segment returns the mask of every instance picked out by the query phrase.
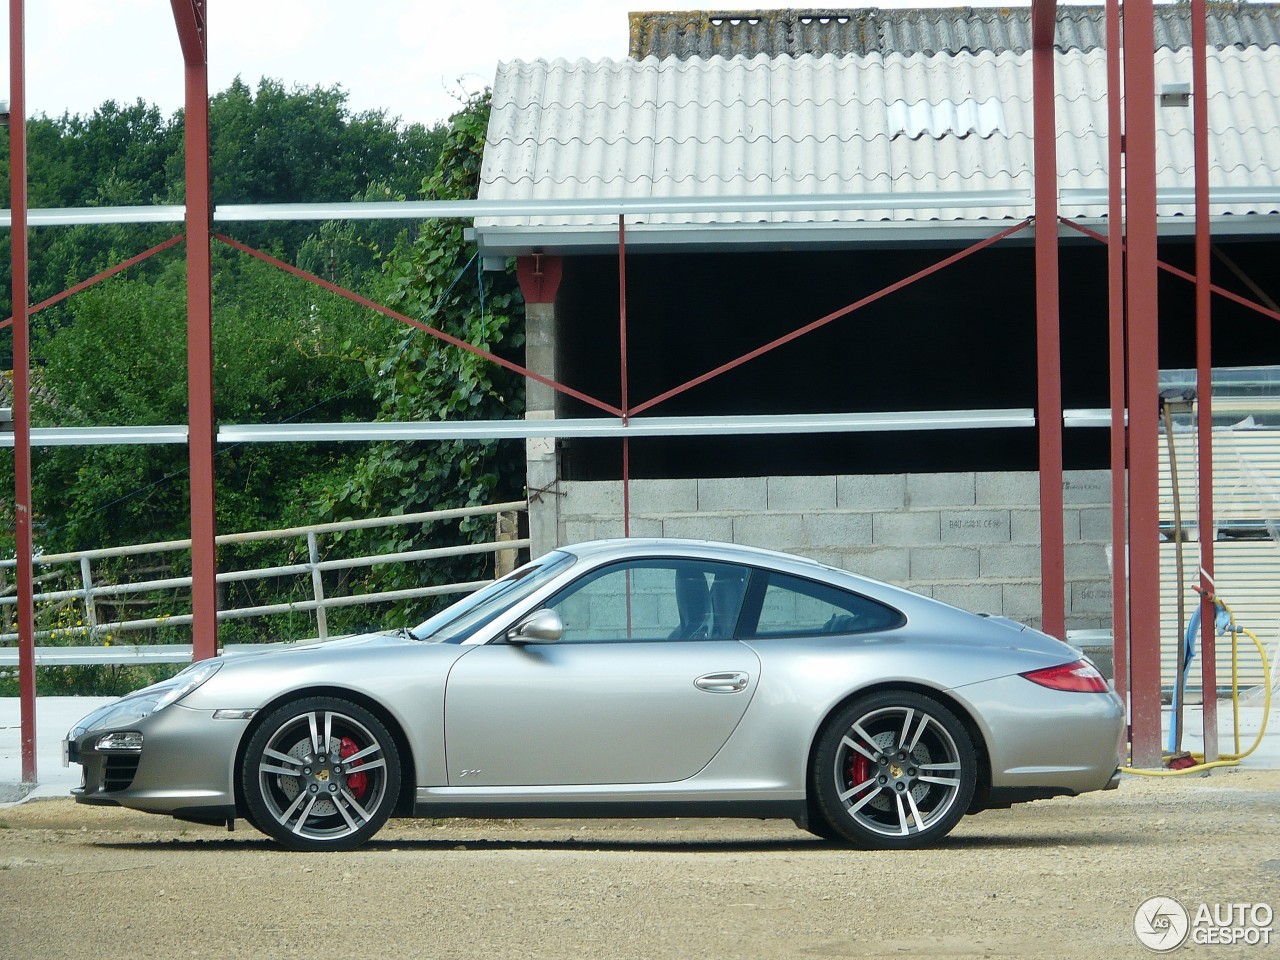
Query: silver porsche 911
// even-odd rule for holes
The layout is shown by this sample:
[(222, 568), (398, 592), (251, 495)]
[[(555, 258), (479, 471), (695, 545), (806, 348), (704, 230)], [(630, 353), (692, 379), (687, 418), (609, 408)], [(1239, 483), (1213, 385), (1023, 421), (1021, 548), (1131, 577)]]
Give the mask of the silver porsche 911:
[(867, 848), (916, 848), (942, 839), (967, 812), (1115, 786), (1123, 723), (1123, 705), (1097, 670), (1071, 646), (1006, 619), (977, 616), (903, 590), (792, 556), (732, 545), (672, 540), (614, 540), (558, 549), (453, 605), (415, 628), (208, 660), (88, 715), (67, 734), (66, 755), (84, 768), (76, 799), (232, 826), (240, 816), (291, 850), (348, 850), (370, 839), (391, 816), (469, 817), (728, 816), (790, 819), (821, 837)]

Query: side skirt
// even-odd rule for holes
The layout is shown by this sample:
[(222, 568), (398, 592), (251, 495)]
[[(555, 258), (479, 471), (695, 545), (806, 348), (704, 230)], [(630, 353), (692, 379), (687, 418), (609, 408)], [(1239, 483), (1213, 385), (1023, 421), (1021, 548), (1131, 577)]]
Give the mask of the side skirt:
[(414, 804), (413, 816), (421, 818), (450, 818), (454, 817), (520, 819), (526, 818), (549, 819), (576, 818), (713, 818), (794, 819), (806, 816), (806, 806), (804, 800), (685, 801), (464, 801), (450, 799), (441, 801), (419, 801)]

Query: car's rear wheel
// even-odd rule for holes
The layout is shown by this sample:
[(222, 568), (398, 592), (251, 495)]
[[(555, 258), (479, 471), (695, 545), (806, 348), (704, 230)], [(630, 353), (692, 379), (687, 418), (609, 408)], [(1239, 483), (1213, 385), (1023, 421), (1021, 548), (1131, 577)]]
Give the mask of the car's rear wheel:
[(363, 844), (381, 828), (394, 808), (400, 785), (400, 762), (394, 741), (382, 722), (362, 706), (336, 698), (314, 697), (283, 705), (265, 718), (248, 743), (242, 769), (242, 784), (250, 821), (282, 845), (294, 850), (348, 850)]
[(972, 741), (963, 724), (946, 707), (931, 698), (911, 691), (885, 691), (857, 699), (837, 713), (820, 734), (811, 775), (810, 792), (818, 813), (833, 832), (854, 845), (869, 849), (904, 849), (928, 846), (948, 834), (968, 809), (977, 781), (977, 761)]

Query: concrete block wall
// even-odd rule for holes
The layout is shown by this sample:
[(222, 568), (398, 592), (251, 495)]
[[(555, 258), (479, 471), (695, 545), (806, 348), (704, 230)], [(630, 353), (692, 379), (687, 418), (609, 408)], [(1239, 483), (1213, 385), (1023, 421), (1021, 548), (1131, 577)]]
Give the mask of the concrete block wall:
[[(637, 480), (631, 482), (631, 535), (720, 540), (787, 551), (902, 586), (973, 611), (1000, 614), (1038, 627), (1040, 614), (1038, 477), (1035, 473), (970, 473)], [(1110, 627), (1109, 516), (1110, 484), (1108, 471), (1070, 472), (1064, 482), (1068, 630), (1101, 629)], [(621, 482), (562, 481), (554, 498), (559, 544), (623, 535)], [(548, 508), (532, 503), (531, 515)]]

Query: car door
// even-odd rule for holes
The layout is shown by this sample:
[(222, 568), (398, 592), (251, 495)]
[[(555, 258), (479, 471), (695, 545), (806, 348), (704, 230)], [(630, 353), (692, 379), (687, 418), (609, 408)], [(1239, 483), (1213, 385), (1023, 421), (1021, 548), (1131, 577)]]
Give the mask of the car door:
[(445, 701), (446, 760), (450, 785), (501, 786), (660, 783), (687, 779), (703, 768), (726, 741), (745, 712), (757, 686), (760, 662), (752, 650), (732, 638), (747, 582), (748, 570), (734, 565), (683, 559), (645, 559), (616, 563), (590, 571), (548, 601), (564, 622), (560, 641), (517, 645), (500, 640), (472, 649), (455, 664), (447, 681)]

